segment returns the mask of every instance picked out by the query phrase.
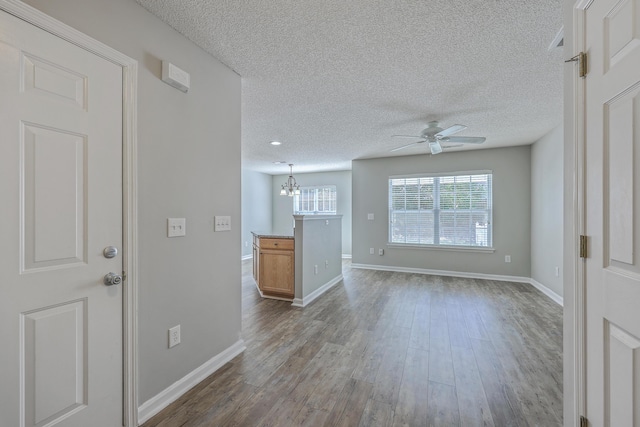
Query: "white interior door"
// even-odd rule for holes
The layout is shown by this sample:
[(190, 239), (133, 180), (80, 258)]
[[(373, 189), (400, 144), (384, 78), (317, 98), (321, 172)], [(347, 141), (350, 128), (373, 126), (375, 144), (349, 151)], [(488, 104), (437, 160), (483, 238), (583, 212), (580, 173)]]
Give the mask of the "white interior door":
[(589, 70), (586, 80), (586, 162), (585, 166), (586, 186), (586, 232), (589, 237), (588, 256), (586, 263), (586, 322), (587, 418), (592, 426), (640, 426), (640, 178), (640, 0), (595, 0), (586, 10), (586, 50), (589, 56)]
[(114, 426), (122, 424), (123, 355), (122, 350), (122, 285), (105, 286), (102, 279), (107, 272), (122, 273), (122, 250), (113, 259), (103, 256), (103, 249), (109, 245), (122, 249), (122, 68), (6, 13), (0, 12), (0, 202), (0, 292), (0, 336), (2, 343), (0, 354), (0, 425), (5, 426)]

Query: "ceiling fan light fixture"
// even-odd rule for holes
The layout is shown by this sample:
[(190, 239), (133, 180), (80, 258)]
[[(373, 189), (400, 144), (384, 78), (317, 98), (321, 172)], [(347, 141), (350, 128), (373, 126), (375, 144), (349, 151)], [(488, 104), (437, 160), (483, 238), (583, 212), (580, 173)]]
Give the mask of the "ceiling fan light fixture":
[(443, 151), (442, 147), (439, 142), (430, 142), (429, 145), (430, 150), (432, 155), (441, 153)]
[(430, 151), (432, 155), (441, 153), (446, 148), (450, 146), (442, 147), (440, 143), (447, 143), (466, 144), (481, 144), (485, 142), (486, 138), (482, 137), (454, 136), (450, 136), (467, 128), (466, 125), (456, 124), (444, 129), (440, 127), (438, 121), (431, 121), (423, 131), (418, 135), (392, 135), (392, 137), (411, 138), (415, 138), (419, 139), (418, 141), (392, 149), (391, 152), (398, 151), (416, 145), (423, 143), (428, 142)]

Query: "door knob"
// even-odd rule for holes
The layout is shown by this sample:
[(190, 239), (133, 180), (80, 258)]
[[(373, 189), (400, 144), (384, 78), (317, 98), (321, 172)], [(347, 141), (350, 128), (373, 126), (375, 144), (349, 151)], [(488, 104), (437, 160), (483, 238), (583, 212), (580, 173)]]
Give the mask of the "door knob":
[(104, 277), (103, 281), (105, 285), (110, 286), (115, 285), (119, 285), (122, 283), (123, 279), (121, 275), (111, 272), (107, 274)]
[(106, 258), (113, 258), (118, 255), (118, 251), (117, 247), (113, 246), (109, 246), (103, 249), (103, 256)]

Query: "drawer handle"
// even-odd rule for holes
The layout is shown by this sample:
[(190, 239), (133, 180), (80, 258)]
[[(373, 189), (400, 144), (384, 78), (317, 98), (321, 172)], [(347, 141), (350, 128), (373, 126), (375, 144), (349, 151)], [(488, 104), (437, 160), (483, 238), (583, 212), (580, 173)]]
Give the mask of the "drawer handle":
[(274, 246), (278, 246), (278, 243), (274, 243)]

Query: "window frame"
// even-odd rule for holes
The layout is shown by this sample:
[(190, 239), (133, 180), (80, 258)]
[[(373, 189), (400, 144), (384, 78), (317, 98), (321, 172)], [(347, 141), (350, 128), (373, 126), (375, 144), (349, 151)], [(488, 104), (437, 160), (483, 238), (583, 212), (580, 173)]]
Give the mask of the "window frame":
[[(388, 237), (387, 247), (393, 247), (415, 249), (430, 249), (456, 251), (471, 252), (494, 252), (493, 241), (493, 170), (475, 170), (471, 171), (464, 171), (394, 175), (388, 177)], [(438, 195), (434, 196), (432, 209), (424, 209), (425, 212), (433, 211), (433, 239), (439, 238), (440, 224), (439, 217), (442, 212), (448, 212), (440, 208), (441, 199), (439, 194), (441, 187), (439, 180), (442, 178), (454, 178), (475, 175), (488, 175), (490, 184), (487, 190), (487, 209), (472, 209), (462, 210), (462, 212), (477, 213), (485, 213), (487, 220), (487, 246), (471, 245), (464, 245), (433, 243), (406, 243), (406, 236), (405, 242), (393, 241), (393, 219), (394, 215), (393, 202), (392, 181), (399, 179), (418, 179), (423, 178), (425, 179), (434, 178), (434, 183), (433, 193)], [(437, 178), (438, 181), (437, 186), (435, 181)]]
[[(294, 195), (292, 204), (293, 210), (294, 215), (337, 215), (337, 198), (338, 198), (336, 185), (330, 184), (332, 185), (316, 185), (300, 187), (300, 195)], [(319, 190), (324, 190), (328, 189), (335, 194), (335, 201), (334, 203), (335, 207), (335, 211), (301, 210), (297, 210), (298, 205), (300, 204), (300, 200), (305, 190), (308, 191), (315, 191), (314, 202), (314, 206), (317, 210), (319, 203), (319, 199), (318, 194)], [(322, 203), (326, 203), (324, 199)]]

